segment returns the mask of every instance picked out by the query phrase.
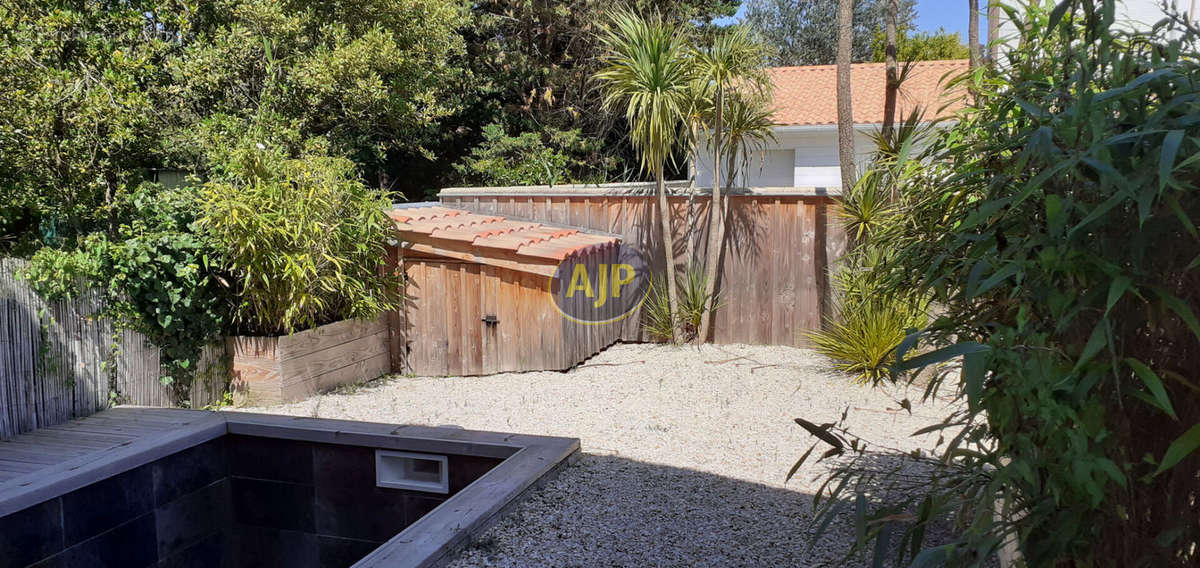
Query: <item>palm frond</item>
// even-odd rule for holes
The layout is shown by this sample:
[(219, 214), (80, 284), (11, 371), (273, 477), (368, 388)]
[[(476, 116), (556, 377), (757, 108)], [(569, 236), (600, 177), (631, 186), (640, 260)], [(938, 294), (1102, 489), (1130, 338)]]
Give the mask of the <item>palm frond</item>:
[(654, 171), (674, 155), (673, 150), (680, 136), (680, 123), (693, 112), (695, 98), (694, 69), (687, 52), (688, 38), (686, 29), (665, 20), (657, 13), (642, 16), (626, 10), (618, 10), (612, 16), (599, 37), (605, 52), (602, 58), (605, 66), (593, 77), (601, 86), (603, 107), (609, 110), (622, 108), (630, 127), (630, 140), (639, 153), (641, 167), (646, 171)]

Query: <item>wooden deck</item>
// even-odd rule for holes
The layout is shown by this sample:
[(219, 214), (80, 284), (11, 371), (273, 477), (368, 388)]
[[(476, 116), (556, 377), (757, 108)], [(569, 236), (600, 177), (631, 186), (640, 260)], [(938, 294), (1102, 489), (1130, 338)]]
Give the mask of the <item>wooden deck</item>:
[(60, 425), (45, 427), (0, 443), (0, 491), (23, 477), (53, 469), (59, 465), (127, 446), (140, 439), (157, 436), (192, 422), (197, 418), (195, 414), (164, 409), (134, 408), (115, 408), (84, 418), (73, 420)]
[(165, 455), (224, 433), (226, 420), (217, 413), (176, 409), (120, 407), (54, 426), (49, 426), (0, 442), (0, 516), (77, 487), (79, 474), (87, 469), (102, 477), (119, 472), (132, 459), (145, 459), (147, 453)]

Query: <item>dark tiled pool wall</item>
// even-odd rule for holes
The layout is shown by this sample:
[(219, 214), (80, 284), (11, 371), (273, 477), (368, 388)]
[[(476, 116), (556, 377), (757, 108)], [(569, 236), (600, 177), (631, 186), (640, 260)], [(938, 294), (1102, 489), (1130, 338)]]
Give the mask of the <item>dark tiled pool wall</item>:
[(0, 519), (0, 567), (79, 567), (106, 566), (137, 567), (230, 566), (230, 547), (226, 544), (232, 520), (231, 496), (226, 449), (224, 439), (217, 439), (82, 488)]
[(138, 568), (345, 567), (351, 565), (499, 463), (501, 459), (448, 455), (450, 493), (445, 495), (375, 487), (375, 449), (248, 436), (226, 435), (0, 519), (0, 567), (101, 567)]
[(446, 495), (376, 487), (374, 448), (313, 443), (269, 438), (229, 435), (228, 442), (234, 517), (233, 543), (235, 566), (286, 566), (290, 568), (349, 566), (499, 463), (500, 459), (449, 455), (450, 493)]

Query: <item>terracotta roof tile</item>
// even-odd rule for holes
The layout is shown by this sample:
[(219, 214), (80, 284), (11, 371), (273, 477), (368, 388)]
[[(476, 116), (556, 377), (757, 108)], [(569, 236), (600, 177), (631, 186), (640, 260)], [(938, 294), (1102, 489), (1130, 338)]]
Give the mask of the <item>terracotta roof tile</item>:
[(443, 207), (435, 206), (426, 207), (395, 209), (389, 212), (389, 216), (399, 223), (407, 223), (413, 221), (423, 221), (443, 217), (462, 215), (465, 211)]
[(582, 232), (578, 229), (547, 226), (536, 222), (511, 220), (499, 215), (485, 215), (432, 204), (406, 207), (392, 210), (389, 214), (402, 236), (418, 237), (426, 240), (454, 242), (479, 248), (481, 254), (486, 254), (486, 249), (504, 251), (540, 260), (562, 260), (572, 255), (585, 253), (600, 247), (616, 246), (620, 238)]
[[(767, 70), (774, 86), (774, 120), (778, 125), (828, 125), (837, 123), (837, 86), (835, 65), (787, 67), (771, 68)], [(945, 117), (964, 107), (966, 100), (965, 90), (961, 86), (947, 91), (945, 84), (948, 79), (968, 70), (967, 60), (918, 61), (901, 87), (897, 99), (897, 120), (902, 120), (917, 105), (924, 107), (926, 118)], [(854, 123), (859, 124), (880, 124), (883, 119), (886, 79), (886, 69), (883, 63), (852, 64), (851, 74), (852, 80), (851, 89)]]

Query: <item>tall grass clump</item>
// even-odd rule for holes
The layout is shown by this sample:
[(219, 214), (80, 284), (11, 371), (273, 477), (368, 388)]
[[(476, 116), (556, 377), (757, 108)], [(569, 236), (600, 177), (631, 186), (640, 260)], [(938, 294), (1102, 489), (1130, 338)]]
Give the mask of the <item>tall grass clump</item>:
[(890, 368), (895, 359), (896, 352), (909, 332), (925, 325), (928, 320), (926, 313), (928, 302), (915, 294), (898, 297), (882, 295), (879, 284), (874, 278), (871, 260), (865, 262), (848, 258), (846, 263), (833, 273), (834, 288), (839, 292), (839, 301), (834, 315), (827, 322), (823, 329), (809, 333), (808, 337), (817, 351), (833, 359), (835, 368), (852, 375), (856, 382), (875, 383), (890, 377)]

